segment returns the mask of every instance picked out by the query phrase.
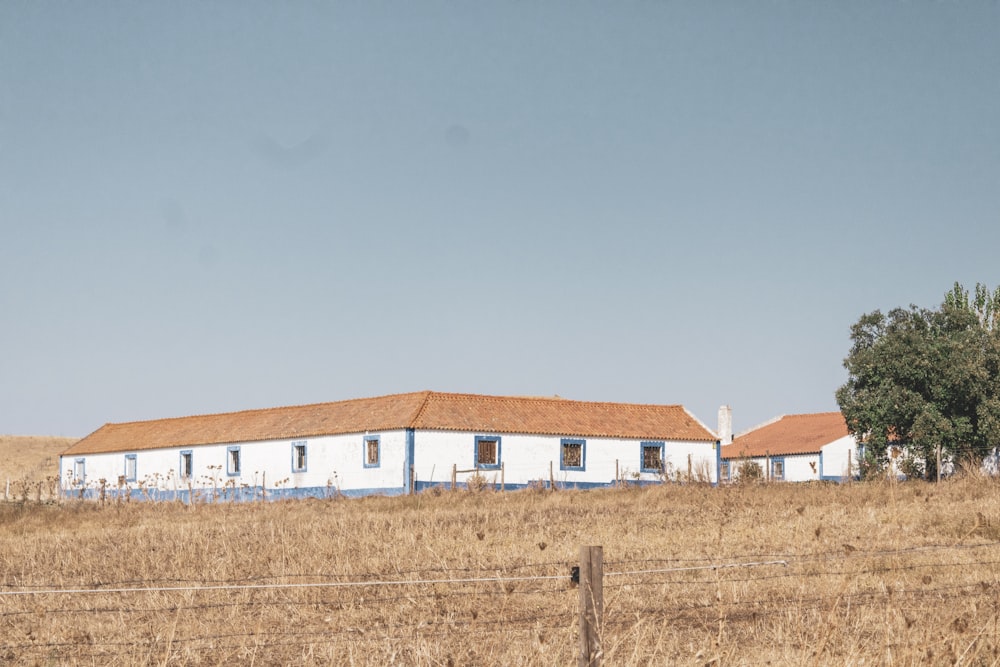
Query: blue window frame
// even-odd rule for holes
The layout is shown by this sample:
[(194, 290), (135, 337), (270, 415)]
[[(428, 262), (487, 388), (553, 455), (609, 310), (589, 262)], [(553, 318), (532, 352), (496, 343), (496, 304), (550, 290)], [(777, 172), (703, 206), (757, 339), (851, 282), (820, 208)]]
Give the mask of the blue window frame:
[(641, 442), (641, 452), (640, 471), (646, 473), (662, 473), (664, 470), (664, 442)]
[(74, 460), (73, 471), (73, 484), (84, 484), (86, 480), (85, 469), (85, 458), (77, 458)]
[(586, 441), (582, 439), (573, 439), (565, 438), (561, 439), (560, 450), (560, 470), (569, 471), (584, 471), (586, 468)]
[(241, 450), (240, 446), (227, 446), (226, 469), (227, 476), (239, 476), (241, 473)]
[(376, 468), (380, 466), (380, 455), (381, 451), (380, 444), (380, 435), (369, 435), (364, 437), (364, 457), (363, 464), (364, 468)]
[(137, 455), (133, 453), (134, 454), (126, 454), (125, 459), (124, 478), (126, 482), (135, 482), (137, 479)]
[(781, 457), (779, 458), (772, 458), (770, 466), (771, 467), (770, 474), (772, 480), (781, 481), (785, 479), (785, 459)]
[(307, 441), (298, 441), (291, 443), (291, 453), (292, 459), (291, 464), (292, 472), (298, 473), (307, 471)]
[(729, 461), (720, 461), (720, 481), (725, 482), (731, 481), (731, 467)]
[(185, 450), (180, 452), (179, 468), (180, 474), (180, 478), (184, 480), (190, 480), (193, 476), (193, 454), (192, 450)]
[(501, 466), (501, 440), (500, 436), (477, 436), (475, 438), (474, 467), (477, 469), (499, 469)]

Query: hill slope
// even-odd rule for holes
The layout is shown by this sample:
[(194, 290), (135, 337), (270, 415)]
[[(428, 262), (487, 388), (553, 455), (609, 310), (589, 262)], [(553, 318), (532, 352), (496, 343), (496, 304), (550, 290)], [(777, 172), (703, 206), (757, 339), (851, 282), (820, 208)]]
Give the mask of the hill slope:
[[(31, 482), (44, 481), (47, 477), (58, 476), (59, 454), (78, 440), (74, 438), (49, 436), (20, 436), (0, 435), (0, 485), (5, 485), (7, 480), (14, 481), (26, 480)], [(0, 487), (0, 497), (4, 491)]]

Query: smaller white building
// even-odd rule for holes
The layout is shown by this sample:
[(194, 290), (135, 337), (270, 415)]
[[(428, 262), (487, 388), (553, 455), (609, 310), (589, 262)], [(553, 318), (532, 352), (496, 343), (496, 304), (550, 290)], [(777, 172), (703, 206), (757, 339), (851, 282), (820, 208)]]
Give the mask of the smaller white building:
[(736, 481), (746, 466), (756, 466), (760, 478), (766, 481), (842, 481), (853, 478), (858, 474), (857, 455), (858, 447), (855, 438), (849, 434), (845, 420), (840, 412), (818, 413), (782, 416), (735, 436), (726, 437), (724, 430), (726, 416), (720, 410), (720, 437), (723, 442), (720, 467), (720, 479), (722, 483)]

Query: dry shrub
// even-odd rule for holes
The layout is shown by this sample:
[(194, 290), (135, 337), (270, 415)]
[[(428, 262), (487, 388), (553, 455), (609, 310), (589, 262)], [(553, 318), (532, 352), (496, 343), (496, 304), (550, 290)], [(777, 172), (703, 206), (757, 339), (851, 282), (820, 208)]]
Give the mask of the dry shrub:
[[(620, 490), (496, 493), (428, 493), (412, 496), (217, 504), (67, 502), (63, 505), (0, 505), (0, 592), (34, 592), (30, 595), (0, 596), (0, 661), (16, 664), (447, 664), (565, 665), (576, 661), (578, 592), (568, 579), (581, 545), (604, 545), (604, 662), (610, 665), (685, 664), (993, 664), (998, 656), (1000, 585), (996, 572), (1000, 487), (991, 480), (964, 478), (941, 483), (874, 484), (662, 485)], [(48, 588), (94, 591), (74, 594), (40, 593)], [(144, 592), (99, 592), (139, 587)]]
[(466, 482), (466, 487), (470, 492), (477, 493), (492, 487), (485, 476), (477, 473), (469, 477)]
[(764, 473), (760, 463), (753, 461), (742, 461), (738, 468), (738, 476), (737, 481), (744, 483), (755, 483), (764, 481)]

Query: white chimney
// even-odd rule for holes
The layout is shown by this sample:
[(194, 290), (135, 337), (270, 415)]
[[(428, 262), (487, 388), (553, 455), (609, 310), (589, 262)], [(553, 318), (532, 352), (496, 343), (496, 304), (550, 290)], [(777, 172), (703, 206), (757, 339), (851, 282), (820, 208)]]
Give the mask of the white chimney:
[(732, 411), (731, 406), (724, 405), (719, 407), (718, 416), (718, 427), (717, 436), (723, 445), (730, 444), (733, 440)]

